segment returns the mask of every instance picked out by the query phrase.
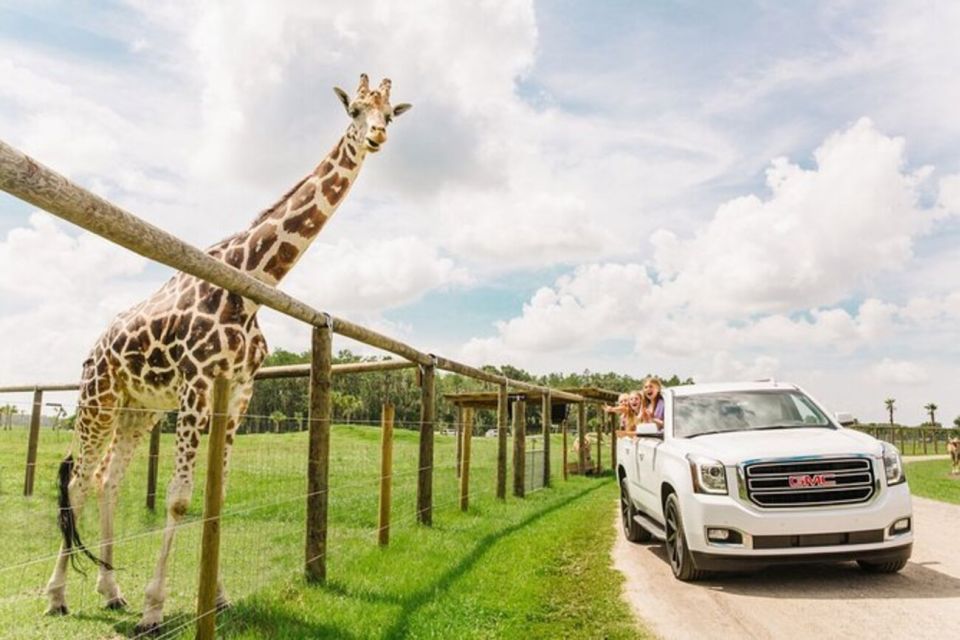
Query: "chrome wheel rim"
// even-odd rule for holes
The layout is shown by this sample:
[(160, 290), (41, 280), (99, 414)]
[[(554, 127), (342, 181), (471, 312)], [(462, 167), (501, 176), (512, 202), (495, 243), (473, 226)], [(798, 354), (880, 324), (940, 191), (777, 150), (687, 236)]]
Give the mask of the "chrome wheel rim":
[(667, 507), (666, 518), (666, 548), (668, 557), (672, 570), (675, 575), (679, 575), (682, 569), (682, 559), (684, 547), (683, 538), (680, 528), (676, 509), (671, 502)]
[(630, 509), (629, 500), (624, 487), (621, 484), (621, 507), (622, 527), (626, 535), (629, 533), (630, 519)]

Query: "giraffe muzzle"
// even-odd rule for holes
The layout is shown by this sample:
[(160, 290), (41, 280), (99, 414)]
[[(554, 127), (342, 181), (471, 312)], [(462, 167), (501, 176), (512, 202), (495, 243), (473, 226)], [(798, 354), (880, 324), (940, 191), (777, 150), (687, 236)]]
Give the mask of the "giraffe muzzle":
[(382, 143), (367, 137), (365, 141), (368, 151), (374, 153), (378, 152), (382, 144)]

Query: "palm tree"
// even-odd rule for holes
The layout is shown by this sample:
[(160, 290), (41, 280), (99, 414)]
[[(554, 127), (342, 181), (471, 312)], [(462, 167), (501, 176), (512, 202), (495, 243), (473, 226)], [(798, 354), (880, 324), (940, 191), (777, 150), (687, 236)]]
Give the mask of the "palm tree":
[(884, 402), (889, 415), (889, 421), (891, 426), (895, 425), (894, 424), (895, 398), (887, 398)]
[(935, 413), (939, 407), (934, 403), (929, 403), (923, 407), (928, 412), (930, 419), (930, 423), (932, 427), (937, 425), (935, 417)]

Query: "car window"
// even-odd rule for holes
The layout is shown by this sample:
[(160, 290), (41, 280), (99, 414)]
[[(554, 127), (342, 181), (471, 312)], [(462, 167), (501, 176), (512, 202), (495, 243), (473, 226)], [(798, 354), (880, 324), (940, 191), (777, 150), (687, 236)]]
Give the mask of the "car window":
[(803, 393), (793, 390), (764, 390), (710, 393), (675, 397), (673, 401), (673, 432), (678, 437), (687, 437), (707, 433), (779, 428), (833, 427), (820, 409)]

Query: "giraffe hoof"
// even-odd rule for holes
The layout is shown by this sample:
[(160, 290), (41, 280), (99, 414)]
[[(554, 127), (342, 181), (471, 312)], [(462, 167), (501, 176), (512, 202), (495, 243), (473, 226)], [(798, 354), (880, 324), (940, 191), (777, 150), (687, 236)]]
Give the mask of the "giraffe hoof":
[(148, 636), (154, 636), (158, 635), (161, 629), (161, 623), (140, 623), (133, 629), (134, 637), (136, 638)]
[(67, 606), (65, 605), (51, 606), (46, 610), (45, 615), (52, 616), (66, 616), (69, 612)]
[(121, 610), (125, 608), (128, 604), (126, 600), (122, 597), (118, 597), (108, 601), (105, 605), (106, 609), (113, 610)]

